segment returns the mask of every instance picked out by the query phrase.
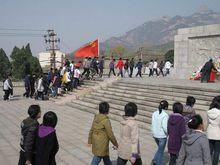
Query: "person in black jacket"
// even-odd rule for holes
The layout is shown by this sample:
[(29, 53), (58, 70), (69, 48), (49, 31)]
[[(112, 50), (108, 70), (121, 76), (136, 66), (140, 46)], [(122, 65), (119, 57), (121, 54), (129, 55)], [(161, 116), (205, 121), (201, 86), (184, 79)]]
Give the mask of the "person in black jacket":
[(19, 161), (18, 165), (24, 165), (33, 164), (33, 160), (35, 151), (34, 147), (37, 133), (38, 128), (39, 124), (37, 120), (41, 117), (41, 113), (40, 106), (38, 105), (31, 105), (28, 110), (29, 117), (23, 120), (21, 124), (21, 137), (20, 146), (21, 148)]
[(216, 70), (214, 64), (213, 65), (213, 61), (211, 58), (209, 61), (205, 63), (205, 64), (201, 70), (202, 75), (201, 76), (201, 80), (202, 84), (204, 81), (208, 83), (210, 79), (210, 76), (212, 69)]
[(56, 165), (55, 156), (59, 149), (59, 146), (56, 134), (55, 127), (57, 123), (57, 116), (54, 112), (50, 111), (46, 113), (43, 118), (43, 123), (39, 128), (37, 137), (36, 142), (36, 150), (35, 165)]

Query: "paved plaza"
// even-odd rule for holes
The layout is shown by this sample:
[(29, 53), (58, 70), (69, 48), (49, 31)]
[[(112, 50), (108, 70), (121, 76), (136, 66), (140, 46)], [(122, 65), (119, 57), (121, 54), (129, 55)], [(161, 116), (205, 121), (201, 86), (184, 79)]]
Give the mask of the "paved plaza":
[[(40, 104), (42, 111), (42, 116), (47, 111), (53, 111), (57, 113), (58, 117), (58, 124), (56, 129), (60, 146), (59, 152), (56, 157), (57, 163), (59, 165), (86, 165), (90, 164), (92, 157), (91, 149), (87, 147), (87, 143), (88, 133), (91, 126), (94, 115), (80, 110), (74, 109), (70, 107), (65, 105), (65, 102), (70, 102), (73, 97), (74, 99), (74, 93), (70, 93), (64, 97), (57, 99), (51, 99), (47, 101), (35, 101), (37, 100), (23, 98), (22, 95), (24, 91), (24, 87), (16, 87), (14, 90), (14, 97), (9, 101), (2, 101), (3, 91), (0, 92), (0, 164), (6, 164), (13, 165), (17, 164), (19, 155), (20, 129), (20, 124), (23, 119), (27, 117), (27, 111), (28, 107), (32, 104)], [(156, 146), (154, 141), (149, 131), (140, 129), (140, 134), (141, 152), (144, 165), (149, 165), (151, 161), (156, 150)], [(196, 87), (207, 88), (215, 90), (220, 88), (220, 83), (210, 84), (202, 84), (198, 81), (180, 80), (174, 80), (167, 78), (147, 78), (146, 85), (154, 83), (159, 84), (161, 83), (169, 85), (179, 85)], [(113, 130), (117, 138), (119, 137), (120, 126), (119, 122), (112, 120), (111, 119)], [(110, 155), (113, 162), (117, 159), (117, 152), (111, 148)], [(142, 82), (146, 77), (142, 79), (138, 78), (129, 79), (129, 81)], [(165, 163), (166, 165), (169, 157), (166, 148), (165, 153)], [(39, 122), (42, 123), (42, 117)]]
[[(87, 147), (87, 139), (89, 130), (92, 122), (93, 116), (92, 114), (76, 110), (64, 105), (59, 105), (52, 101), (37, 101), (30, 99), (26, 99), (20, 96), (24, 90), (22, 88), (16, 88), (14, 93), (15, 97), (10, 101), (0, 101), (0, 164), (6, 164), (13, 165), (17, 164), (19, 155), (20, 127), (20, 123), (23, 119), (27, 117), (27, 110), (30, 104), (39, 104), (42, 109), (42, 116), (47, 111), (53, 111), (57, 113), (59, 119), (58, 124), (56, 129), (60, 146), (60, 148), (56, 158), (58, 165), (88, 165), (92, 158), (92, 154), (90, 148)], [(156, 148), (155, 144), (152, 138), (146, 130), (140, 130), (140, 139), (143, 164), (146, 165), (150, 164), (152, 158)], [(111, 121), (113, 129), (117, 138), (119, 135), (119, 123), (115, 121)], [(112, 149), (110, 153), (112, 161), (116, 160), (117, 156), (117, 152)], [(3, 93), (0, 93), (1, 98)]]

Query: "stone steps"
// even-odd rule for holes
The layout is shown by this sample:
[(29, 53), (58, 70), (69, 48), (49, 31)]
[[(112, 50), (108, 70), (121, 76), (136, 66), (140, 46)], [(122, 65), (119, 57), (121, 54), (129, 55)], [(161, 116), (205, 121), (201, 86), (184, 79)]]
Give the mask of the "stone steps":
[[(79, 100), (75, 100), (70, 103), (65, 104), (76, 109), (84, 111), (95, 114), (99, 113), (98, 112), (98, 104), (101, 102), (92, 103), (94, 104)], [(150, 130), (150, 124), (151, 120), (150, 119), (145, 117), (146, 116), (140, 116), (140, 115), (136, 117), (139, 127), (145, 129)], [(119, 122), (122, 121), (122, 117), (123, 111), (117, 110), (119, 109), (111, 108), (110, 111), (109, 117), (114, 120), (119, 121)], [(110, 103), (110, 107), (112, 107), (111, 105)]]
[[(143, 95), (142, 96), (140, 92), (139, 95), (135, 95), (128, 93), (124, 93), (124, 90), (123, 93), (117, 90), (117, 89), (114, 91), (112, 91), (108, 89), (105, 90), (98, 90), (96, 93), (92, 93), (100, 96), (106, 97), (110, 97), (114, 96), (114, 98), (123, 100), (126, 99), (130, 99), (130, 100), (138, 103), (140, 101), (145, 104), (145, 102), (150, 101), (157, 102), (159, 105), (159, 103), (162, 99), (166, 99), (169, 103), (171, 106), (174, 102), (178, 101), (181, 102), (185, 102), (186, 98), (178, 97), (179, 98), (174, 97), (170, 98), (166, 97), (158, 97), (158, 95), (150, 96), (146, 95), (148, 94)], [(200, 107), (198, 107), (199, 105), (202, 109), (207, 108), (207, 104), (211, 103), (209, 101), (197, 100), (196, 105), (198, 109)]]
[(171, 87), (167, 85), (162, 86), (150, 84), (134, 84), (130, 82), (124, 82), (120, 81), (116, 83), (113, 83), (113, 86), (118, 86), (123, 89), (126, 87), (130, 87), (132, 89), (137, 89), (135, 88), (140, 87), (142, 88), (138, 90), (144, 91), (142, 90), (154, 90), (163, 92), (167, 91), (165, 92), (183, 93), (185, 94), (200, 95), (210, 97), (212, 97), (218, 95), (220, 92), (220, 90), (217, 91), (212, 89), (207, 89), (192, 87), (185, 87), (179, 86), (175, 87)]
[[(136, 87), (136, 88), (127, 87), (116, 85), (118, 86), (109, 86), (108, 89), (109, 90), (121, 92), (128, 93), (133, 93), (134, 95), (137, 94), (137, 95), (139, 94), (147, 96), (147, 95), (151, 96), (162, 97), (165, 99), (170, 98), (180, 98), (184, 99), (184, 103), (185, 101), (187, 96), (194, 96), (197, 100), (201, 100), (209, 102), (213, 99), (214, 96), (208, 96), (198, 95), (190, 93), (182, 93), (166, 91), (159, 90), (155, 90), (141, 89)], [(215, 96), (218, 95), (217, 93)]]
[[(124, 106), (129, 102), (133, 102), (137, 104), (138, 108), (138, 114), (136, 118), (140, 127), (145, 129), (150, 130), (151, 118), (152, 114), (158, 107), (160, 101), (166, 99), (169, 103), (169, 108), (167, 111), (168, 114), (172, 113), (172, 106), (174, 102), (178, 101), (184, 104), (188, 95), (195, 96), (196, 100), (195, 108), (196, 112), (201, 114), (204, 116), (209, 108), (210, 103), (214, 96), (219, 95), (220, 90), (215, 90), (203, 88), (195, 87), (187, 87), (174, 85), (174, 86), (169, 85), (157, 84), (147, 84), (128, 81), (130, 79), (122, 79), (112, 83), (114, 84), (103, 87), (91, 93), (86, 95), (78, 100), (72, 100), (72, 102), (67, 104), (70, 106), (90, 113), (98, 113), (98, 107), (99, 103), (103, 101), (107, 101), (110, 105), (110, 118), (121, 122), (121, 117), (124, 113)], [(85, 87), (89, 86), (96, 85), (96, 83), (86, 82)]]

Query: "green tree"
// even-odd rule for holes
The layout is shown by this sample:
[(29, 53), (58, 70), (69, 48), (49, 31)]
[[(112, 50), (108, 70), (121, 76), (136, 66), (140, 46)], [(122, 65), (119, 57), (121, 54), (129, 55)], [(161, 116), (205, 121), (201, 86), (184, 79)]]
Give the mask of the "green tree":
[(1, 48), (0, 51), (0, 79), (3, 79), (5, 75), (10, 74), (11, 70), (11, 65), (9, 60), (4, 50)]
[(165, 61), (169, 61), (168, 60), (172, 63), (174, 62), (174, 50), (170, 50), (164, 55)]
[(17, 79), (21, 79), (23, 78), (25, 74), (34, 74), (38, 75), (42, 73), (42, 69), (40, 65), (39, 60), (35, 57), (32, 56), (32, 52), (31, 51), (30, 46), (28, 43), (27, 46), (20, 49), (16, 47), (14, 47), (14, 48), (11, 55), (12, 63), (12, 72), (13, 76)]

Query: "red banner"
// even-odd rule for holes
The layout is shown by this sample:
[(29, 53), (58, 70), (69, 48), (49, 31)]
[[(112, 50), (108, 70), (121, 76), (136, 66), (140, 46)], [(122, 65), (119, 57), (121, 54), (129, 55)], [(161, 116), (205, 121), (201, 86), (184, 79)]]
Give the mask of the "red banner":
[(99, 44), (98, 39), (94, 41), (89, 43), (90, 44), (87, 44), (84, 46), (78, 49), (75, 53), (75, 57), (78, 58), (93, 57), (98, 57), (99, 51)]

